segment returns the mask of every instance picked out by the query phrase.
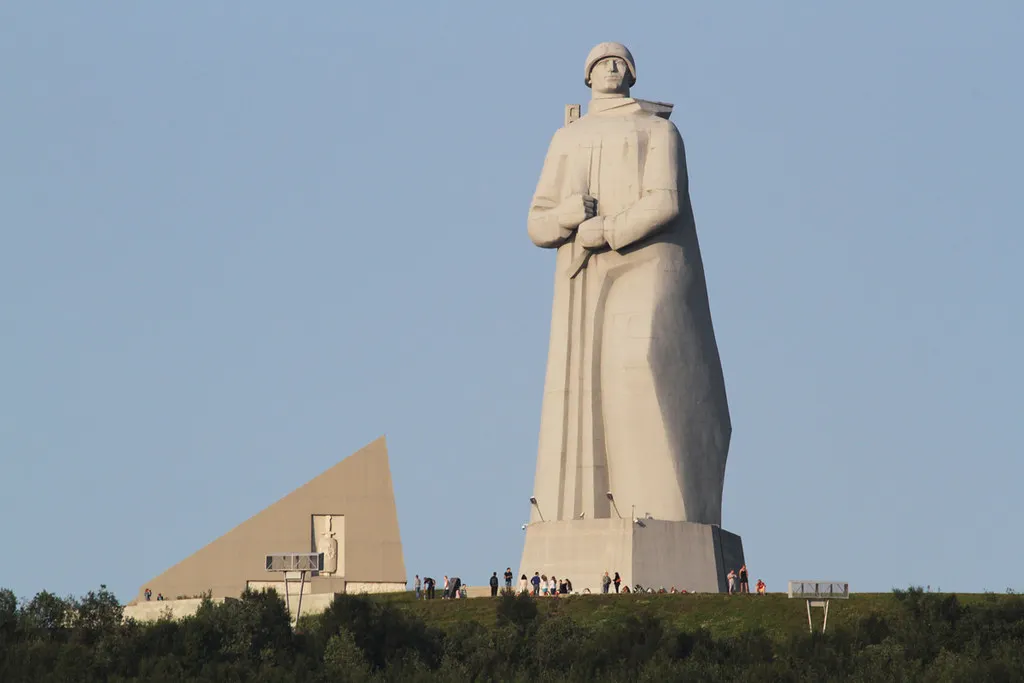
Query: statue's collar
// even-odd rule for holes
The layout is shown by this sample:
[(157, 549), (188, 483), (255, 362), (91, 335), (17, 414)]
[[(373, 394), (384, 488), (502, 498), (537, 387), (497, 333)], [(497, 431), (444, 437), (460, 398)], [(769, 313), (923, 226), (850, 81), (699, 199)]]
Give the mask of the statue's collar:
[(593, 99), (589, 102), (587, 110), (588, 115), (602, 114), (607, 112), (622, 113), (623, 109), (635, 106), (637, 99), (630, 97), (624, 98), (603, 98)]
[(667, 119), (671, 114), (674, 105), (667, 103), (643, 100), (628, 97), (626, 98), (608, 98), (592, 99), (588, 106), (587, 115), (620, 114), (632, 113), (638, 110)]

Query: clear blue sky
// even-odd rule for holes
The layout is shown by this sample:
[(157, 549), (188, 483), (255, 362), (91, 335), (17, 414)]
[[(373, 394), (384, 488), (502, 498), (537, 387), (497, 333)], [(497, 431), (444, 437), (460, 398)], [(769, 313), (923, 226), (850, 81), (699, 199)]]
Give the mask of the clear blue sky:
[(670, 102), (687, 145), (692, 194), (734, 424), (724, 500), (724, 526), (743, 535), (750, 571), (781, 591), (787, 578), (840, 578), (862, 592), (916, 584), (961, 591), (1022, 589), (1024, 314), (1022, 211), (1024, 3), (776, 4), (560, 2), (480, 3), (67, 3), (22, 0), (0, 4), (0, 581), (26, 598), (40, 590), (79, 594), (105, 583), (125, 600), (151, 577), (383, 433), (387, 435), (408, 573), (459, 574), (473, 583), (518, 562), (532, 487), (553, 278), (553, 257), (527, 240), (524, 218), (551, 133), (560, 125), (564, 103), (587, 101), (581, 64), (593, 43), (615, 39), (632, 47), (639, 68), (636, 96)]

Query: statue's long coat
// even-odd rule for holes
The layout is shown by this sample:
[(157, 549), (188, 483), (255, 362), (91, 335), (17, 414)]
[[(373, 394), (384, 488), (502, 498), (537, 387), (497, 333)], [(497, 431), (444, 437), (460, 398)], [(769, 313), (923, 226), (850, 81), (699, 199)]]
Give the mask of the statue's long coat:
[[(605, 110), (587, 115), (555, 132), (529, 212), (528, 233), (535, 245), (557, 249), (553, 311), (534, 494), (533, 520), (643, 516), (720, 525), (724, 473), (731, 431), (724, 381), (712, 324), (701, 257), (689, 197), (683, 142), (675, 126), (666, 118), (670, 108), (628, 98)], [(594, 253), (582, 273), (570, 280), (569, 269), (582, 248), (574, 240), (574, 232), (559, 227), (556, 206), (574, 193), (595, 196), (610, 249)]]

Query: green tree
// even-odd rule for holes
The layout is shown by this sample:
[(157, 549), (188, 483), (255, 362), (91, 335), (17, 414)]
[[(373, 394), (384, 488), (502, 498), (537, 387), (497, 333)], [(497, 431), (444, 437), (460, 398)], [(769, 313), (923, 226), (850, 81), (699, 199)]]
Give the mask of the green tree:
[(123, 608), (114, 594), (107, 590), (106, 585), (101, 585), (99, 591), (91, 591), (83, 598), (77, 602), (73, 622), (75, 630), (88, 633), (92, 638), (104, 633), (109, 633), (120, 627), (123, 617)]
[(536, 599), (525, 593), (516, 594), (506, 592), (501, 594), (496, 607), (497, 623), (499, 627), (509, 624), (513, 625), (522, 632), (536, 625), (538, 614)]
[(14, 640), (19, 627), (18, 603), (17, 599), (13, 591), (6, 589), (0, 589), (0, 647)]
[(374, 670), (384, 670), (390, 661), (403, 659), (412, 653), (427, 667), (434, 669), (440, 665), (441, 653), (441, 634), (392, 604), (357, 595), (337, 595), (332, 603), (321, 616), (317, 627), (312, 633), (318, 648), (324, 648), (328, 639), (345, 628), (349, 631), (368, 662)]
[(22, 609), (22, 621), (26, 628), (50, 638), (62, 637), (72, 625), (76, 612), (76, 605), (72, 598), (63, 599), (46, 591), (41, 591)]
[(369, 680), (371, 676), (371, 668), (365, 657), (363, 652), (357, 645), (352, 633), (345, 628), (341, 628), (338, 632), (331, 636), (327, 641), (323, 657), (323, 668), (321, 680), (343, 683), (362, 683)]

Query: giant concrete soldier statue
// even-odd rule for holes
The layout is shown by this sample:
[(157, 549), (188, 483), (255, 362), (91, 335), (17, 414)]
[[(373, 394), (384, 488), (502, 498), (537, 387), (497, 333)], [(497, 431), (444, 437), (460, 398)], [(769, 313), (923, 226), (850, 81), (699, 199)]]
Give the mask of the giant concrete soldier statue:
[(585, 115), (555, 132), (528, 215), (528, 234), (536, 246), (557, 249), (554, 301), (531, 521), (642, 517), (719, 526), (725, 468), (731, 429), (723, 376), (706, 291), (705, 276), (690, 202), (683, 140), (669, 117), (673, 106), (629, 96), (638, 75), (631, 51), (619, 43), (601, 43), (588, 55), (583, 76), (593, 95)]

